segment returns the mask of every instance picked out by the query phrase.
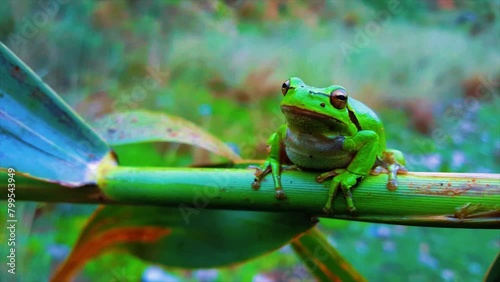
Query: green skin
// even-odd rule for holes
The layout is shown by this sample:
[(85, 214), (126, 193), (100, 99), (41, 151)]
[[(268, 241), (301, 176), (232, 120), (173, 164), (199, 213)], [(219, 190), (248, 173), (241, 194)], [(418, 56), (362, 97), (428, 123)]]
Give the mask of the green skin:
[(329, 192), (328, 200), (323, 209), (324, 213), (332, 213), (332, 200), (340, 186), (345, 196), (348, 210), (353, 213), (356, 209), (353, 202), (351, 190), (358, 182), (370, 173), (375, 174), (386, 172), (389, 176), (387, 188), (394, 191), (397, 187), (396, 174), (407, 172), (403, 156), (400, 151), (387, 149), (385, 139), (383, 124), (373, 111), (362, 103), (352, 98), (348, 98), (346, 91), (342, 86), (334, 85), (324, 88), (317, 88), (306, 85), (301, 79), (294, 77), (284, 82), (282, 88), (283, 98), (281, 104), (281, 109), (285, 116), (287, 123), (281, 126), (269, 139), (270, 152), (263, 166), (255, 172), (256, 177), (252, 185), (253, 189), (258, 189), (264, 176), (271, 173), (274, 181), (276, 199), (282, 199), (286, 198), (281, 182), (281, 176), (282, 165), (294, 165), (303, 170), (327, 171), (316, 177), (316, 181), (320, 183), (333, 176)]

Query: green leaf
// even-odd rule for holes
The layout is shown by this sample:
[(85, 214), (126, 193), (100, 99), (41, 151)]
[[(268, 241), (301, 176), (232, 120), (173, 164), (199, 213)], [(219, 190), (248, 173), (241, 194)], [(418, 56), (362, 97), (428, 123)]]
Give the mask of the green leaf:
[(111, 114), (95, 121), (94, 127), (110, 145), (117, 145), (146, 142), (175, 142), (187, 144), (200, 147), (234, 161), (242, 159), (230, 149), (231, 148), (212, 135), (208, 133), (191, 122), (182, 118), (161, 113), (138, 110), (127, 112)]
[(491, 282), (500, 281), (500, 251), (499, 253), (487, 272), (486, 276), (484, 280), (486, 282)]
[(103, 140), (47, 85), (27, 66), (4, 45), (0, 42), (0, 142), (2, 146), (0, 153), (0, 169), (14, 168), (17, 172), (48, 181), (55, 182), (68, 186), (79, 186), (96, 182), (97, 166), (104, 161), (113, 163), (109, 148)]
[(229, 211), (198, 209), (181, 204), (178, 208), (148, 207), (120, 207), (106, 206), (97, 210), (83, 231), (71, 254), (54, 277), (53, 281), (60, 281), (72, 276), (87, 260), (99, 254), (105, 250), (116, 249), (128, 252), (141, 259), (166, 266), (188, 268), (208, 268), (224, 266), (230, 264), (239, 263), (272, 251), (288, 243), (297, 236), (314, 226), (308, 218), (302, 214), (296, 213), (278, 213)]
[(292, 241), (292, 246), (295, 252), (301, 257), (304, 264), (319, 281), (341, 281), (346, 282), (353, 281), (365, 281), (367, 280), (353, 268), (337, 251), (333, 246), (331, 246), (322, 233), (316, 228), (312, 228), (300, 237)]

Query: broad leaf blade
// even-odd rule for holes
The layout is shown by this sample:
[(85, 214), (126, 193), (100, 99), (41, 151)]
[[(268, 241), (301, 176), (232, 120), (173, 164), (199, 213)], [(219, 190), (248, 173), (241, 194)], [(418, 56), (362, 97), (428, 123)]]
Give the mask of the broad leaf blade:
[(0, 141), (1, 145), (0, 158), (0, 168), (14, 168), (17, 172), (48, 181), (60, 183), (67, 186), (78, 186), (96, 182), (96, 168), (104, 159), (110, 160), (110, 149), (102, 139), (47, 85), (27, 66), (4, 45), (0, 42)]
[(279, 213), (209, 210), (200, 211), (199, 215), (193, 214), (189, 217), (190, 221), (187, 225), (179, 210), (173, 210), (175, 219), (182, 218), (182, 222), (173, 230), (172, 235), (161, 240), (156, 244), (146, 245), (140, 244), (131, 244), (123, 246), (138, 257), (148, 261), (155, 262), (168, 266), (187, 268), (213, 268), (241, 262), (257, 257), (277, 249), (290, 242), (290, 240), (314, 226), (305, 215), (297, 213)]
[[(95, 255), (100, 253), (94, 249), (105, 250), (113, 248), (128, 252), (141, 259), (166, 266), (188, 268), (207, 268), (218, 267), (245, 261), (272, 251), (286, 244), (291, 240), (315, 225), (302, 214), (292, 213), (244, 212), (199, 209), (180, 207), (179, 209), (158, 207), (119, 207), (107, 206), (98, 209), (86, 226), (72, 252), (53, 281), (65, 278), (76, 269), (75, 265), (82, 266), (90, 256), (81, 256), (82, 252)], [(122, 238), (126, 237), (131, 240), (99, 240), (95, 238), (109, 238), (110, 234), (122, 234)], [(142, 238), (126, 235), (134, 229), (135, 235), (143, 230), (150, 235)], [(150, 239), (154, 237), (150, 230), (158, 230), (160, 236)], [(107, 241), (106, 245), (102, 245), (102, 241)]]
[(98, 120), (94, 123), (94, 127), (110, 145), (117, 145), (146, 142), (174, 142), (187, 144), (203, 148), (234, 161), (242, 159), (237, 155), (228, 146), (212, 135), (208, 133), (191, 122), (176, 116), (172, 116), (162, 113), (158, 113), (138, 110), (127, 112), (111, 114)]
[(314, 276), (320, 281), (341, 281), (346, 282), (353, 281), (365, 281), (367, 280), (353, 268), (329, 243), (321, 232), (317, 228), (313, 228), (305, 233), (301, 236), (292, 241), (292, 246), (294, 250), (301, 258), (304, 263)]

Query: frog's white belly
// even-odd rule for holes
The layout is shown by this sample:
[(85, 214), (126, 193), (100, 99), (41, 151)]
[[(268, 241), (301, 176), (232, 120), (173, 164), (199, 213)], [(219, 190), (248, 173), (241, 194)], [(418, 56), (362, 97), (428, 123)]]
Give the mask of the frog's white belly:
[(286, 153), (291, 162), (302, 168), (316, 170), (330, 170), (338, 168), (346, 168), (352, 160), (355, 154), (343, 150), (342, 145), (343, 141), (346, 137), (342, 136), (332, 137), (331, 138), (319, 135), (313, 135), (301, 132), (293, 132), (288, 129), (284, 140), (285, 150)]

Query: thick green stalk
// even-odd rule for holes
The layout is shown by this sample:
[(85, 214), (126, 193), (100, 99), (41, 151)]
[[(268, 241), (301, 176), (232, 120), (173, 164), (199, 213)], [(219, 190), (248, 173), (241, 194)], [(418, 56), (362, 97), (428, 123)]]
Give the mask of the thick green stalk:
[(318, 281), (339, 282), (361, 282), (368, 281), (348, 262), (347, 262), (327, 240), (324, 234), (315, 227), (309, 230), (302, 235), (291, 242), (292, 247), (297, 255), (298, 254), (305, 265)]
[[(287, 200), (279, 201), (274, 198), (272, 178), (266, 177), (259, 191), (252, 190), (253, 170), (237, 169), (113, 167), (103, 172), (98, 187), (64, 188), (54, 184), (44, 184), (39, 187), (36, 181), (17, 181), (16, 200), (59, 202), (148, 205), (158, 205), (178, 207), (192, 212), (205, 208), (272, 211), (298, 211), (307, 213), (312, 216), (327, 217), (374, 222), (429, 226), (491, 228), (500, 228), (500, 174), (417, 173), (398, 176), (399, 184), (397, 191), (391, 192), (386, 189), (387, 175), (368, 176), (354, 189), (353, 196), (358, 212), (350, 215), (346, 210), (345, 199), (340, 195), (334, 198), (334, 215), (324, 215), (321, 210), (327, 199), (327, 188), (331, 181), (319, 184), (314, 181), (316, 174), (296, 171), (285, 171), (282, 176), (282, 182), (287, 195)], [(0, 194), (0, 199), (5, 199), (7, 195), (6, 191)], [(6, 183), (5, 176), (2, 172), (0, 181)]]

